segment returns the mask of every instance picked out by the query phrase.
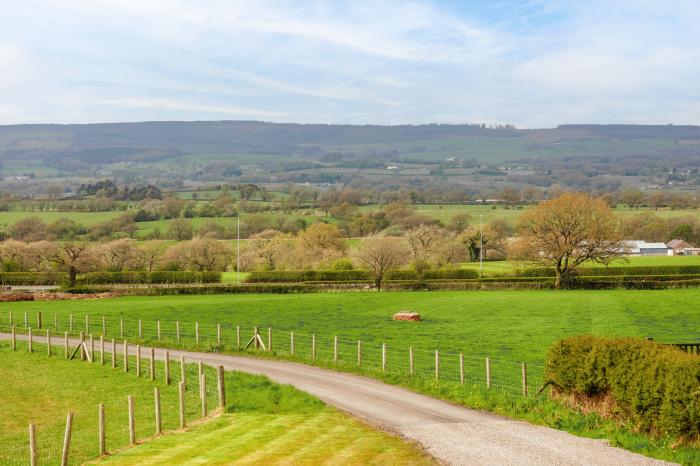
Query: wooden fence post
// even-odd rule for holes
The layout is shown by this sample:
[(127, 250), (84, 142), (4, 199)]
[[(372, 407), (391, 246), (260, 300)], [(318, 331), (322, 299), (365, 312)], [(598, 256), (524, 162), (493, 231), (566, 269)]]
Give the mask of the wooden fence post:
[(362, 344), (361, 340), (357, 340), (357, 363), (358, 367), (362, 367)]
[(294, 346), (294, 333), (292, 330), (290, 333), (290, 355), (293, 356), (294, 356), (295, 349)]
[(204, 419), (207, 415), (207, 405), (206, 382), (206, 377), (204, 373), (200, 377), (200, 387), (201, 409), (201, 415)]
[(24, 313), (24, 327), (25, 329), (28, 328), (29, 325), (28, 320), (28, 315), (26, 311)]
[(160, 320), (157, 320), (157, 340), (160, 341), (161, 341), (161, 327)]
[(185, 415), (185, 382), (181, 381), (178, 386), (179, 400), (179, 418), (180, 428), (184, 428), (186, 424)]
[(13, 311), (11, 310), (9, 310), (9, 323), (11, 327), (13, 324)]
[(315, 360), (316, 360), (317, 355), (316, 350), (316, 339), (315, 334), (312, 334), (312, 359)]
[(33, 338), (32, 329), (30, 326), (28, 329), (28, 352), (31, 353), (32, 353), (32, 342)]
[(107, 336), (106, 320), (105, 316), (102, 316), (102, 334), (103, 336)]
[(221, 346), (221, 325), (219, 324), (217, 324), (217, 346)]
[(112, 364), (112, 368), (116, 368), (116, 343), (114, 337), (112, 340), (111, 338), (112, 350), (112, 356), (111, 360)]
[(161, 401), (159, 388), (155, 386), (154, 391), (155, 418), (156, 427), (155, 425), (155, 436), (161, 435), (162, 431), (161, 407)]
[(90, 333), (89, 326), (89, 315), (86, 314), (85, 317), (85, 333), (88, 334)]
[(195, 341), (196, 345), (199, 345), (200, 341), (200, 336), (199, 323), (197, 322), (195, 322)]
[(37, 329), (41, 330), (42, 328), (43, 323), (42, 314), (41, 312), (37, 312)]
[(125, 373), (128, 372), (128, 345), (127, 340), (124, 340), (123, 347), (124, 371)]
[(202, 378), (201, 377), (203, 373), (203, 363), (202, 361), (198, 361), (197, 365), (198, 369), (198, 378)]
[(267, 337), (268, 343), (268, 349), (267, 347), (268, 352), (271, 352), (272, 350), (272, 331), (271, 327), (268, 327), (268, 339)]
[(143, 332), (142, 321), (140, 318), (138, 321), (138, 336), (139, 340), (142, 340), (143, 338)]
[(149, 366), (150, 374), (150, 379), (151, 381), (155, 381), (156, 374), (155, 373), (155, 365), (154, 348), (151, 347), (149, 353), (150, 359), (149, 363), (150, 367)]
[(186, 388), (184, 384), (186, 383), (186, 370), (185, 359), (184, 355), (181, 355), (180, 359), (181, 379), (180, 378), (182, 385)]
[(141, 376), (141, 346), (137, 344), (136, 347), (136, 376), (139, 377)]
[(104, 336), (102, 335), (100, 335), (100, 365), (104, 365)]
[(179, 344), (181, 340), (180, 333), (180, 325), (179, 321), (177, 321), (175, 322), (176, 326), (176, 342)]
[(105, 429), (105, 409), (104, 404), (98, 404), (98, 426), (99, 448), (99, 455), (102, 456), (106, 454), (106, 444), (105, 440), (106, 436)]
[(440, 368), (439, 359), (439, 352), (436, 348), (435, 353), (435, 377), (437, 381), (439, 378), (439, 366)]
[(217, 382), (218, 400), (219, 408), (224, 409), (226, 404), (225, 389), (224, 371), (224, 367), (220, 365), (221, 366), (217, 366)]
[(460, 353), (459, 356), (460, 376), (460, 383), (463, 384), (464, 384), (465, 379), (464, 376), (464, 357), (463, 353)]
[(387, 368), (387, 360), (386, 355), (387, 357), (386, 350), (386, 344), (384, 343), (382, 343), (382, 371), (385, 372), (386, 372)]
[(68, 359), (69, 355), (68, 336), (68, 331), (64, 332), (64, 347), (65, 359)]
[(89, 361), (94, 363), (95, 362), (94, 353), (94, 339), (92, 334), (89, 335), (90, 349), (90, 357)]
[(134, 399), (132, 395), (128, 395), (128, 413), (129, 433), (130, 445), (136, 445), (136, 437), (134, 407)]
[(80, 338), (80, 356), (83, 361), (86, 359), (86, 354), (84, 342), (85, 342), (85, 336), (84, 332), (80, 332), (79, 336)]
[(34, 423), (30, 422), (29, 427), (29, 452), (30, 466), (37, 466), (37, 455), (36, 436), (35, 427)]
[(11, 327), (11, 346), (13, 351), (16, 350), (16, 332), (15, 327), (13, 324)]
[(527, 397), (528, 395), (527, 374), (527, 363), (523, 362), (521, 366), (522, 378), (522, 390), (523, 396)]
[(413, 347), (409, 347), (409, 373), (410, 375), (414, 375), (414, 352)]
[(57, 313), (54, 313), (54, 330), (57, 331), (59, 327), (58, 322), (58, 320)]
[(120, 316), (120, 338), (123, 338), (124, 336), (124, 331), (123, 316)]
[(171, 381), (170, 372), (170, 355), (168, 350), (165, 351), (164, 366), (164, 371), (165, 383), (166, 385), (170, 385)]
[(67, 416), (66, 425), (64, 436), (61, 461), (61, 466), (68, 466), (69, 453), (72, 428), (73, 413), (69, 412)]
[(338, 337), (336, 336), (334, 336), (334, 341), (333, 358), (334, 364), (336, 364), (338, 360)]
[(52, 354), (51, 341), (51, 333), (49, 329), (47, 329), (46, 332), (47, 350), (48, 356), (51, 356)]
[(486, 385), (488, 389), (490, 389), (492, 380), (491, 379), (491, 364), (490, 359), (488, 356), (485, 361), (486, 365)]
[(73, 314), (69, 314), (69, 332), (73, 333)]
[(241, 335), (240, 330), (240, 325), (237, 325), (236, 328), (236, 348), (239, 349), (240, 349), (241, 345), (241, 341), (240, 336)]
[(260, 339), (258, 338), (259, 332), (259, 330), (257, 326), (255, 326), (254, 329), (254, 347), (255, 349), (259, 349), (259, 343)]

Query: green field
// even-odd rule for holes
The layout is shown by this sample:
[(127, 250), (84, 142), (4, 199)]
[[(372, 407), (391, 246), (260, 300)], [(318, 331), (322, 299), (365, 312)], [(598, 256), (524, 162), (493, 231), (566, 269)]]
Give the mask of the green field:
[(0, 212), (0, 228), (9, 226), (21, 219), (29, 217), (37, 217), (47, 223), (55, 221), (59, 219), (64, 218), (72, 220), (79, 224), (90, 226), (115, 218), (123, 213), (119, 211), (99, 212), (65, 212), (43, 211), (39, 212), (15, 211)]
[[(254, 463), (262, 457), (280, 462), (302, 462), (306, 464), (319, 464), (332, 457), (338, 463), (431, 464), (419, 450), (399, 439), (372, 429), (313, 398), (290, 387), (277, 385), (262, 377), (230, 372), (226, 372), (227, 407), (225, 415), (184, 432), (166, 435), (154, 440), (153, 387), (160, 387), (164, 427), (167, 431), (178, 428), (176, 384), (166, 385), (160, 380), (151, 383), (146, 376), (147, 363), (141, 378), (135, 376), (133, 358), (129, 375), (123, 372), (120, 359), (118, 368), (77, 361), (69, 361), (58, 355), (48, 358), (45, 345), (34, 344), (35, 353), (26, 353), (26, 343), (18, 342), (18, 352), (11, 351), (8, 342), (0, 342), (0, 402), (4, 408), (0, 421), (0, 464), (28, 464), (27, 427), (30, 421), (36, 423), (39, 464), (57, 464), (60, 457), (61, 442), (67, 411), (74, 412), (73, 436), (71, 446), (71, 465), (98, 457), (97, 432), (97, 404), (105, 403), (107, 449), (111, 452), (128, 445), (127, 394), (135, 397), (137, 439), (145, 442), (104, 460), (111, 464), (176, 464), (186, 460), (202, 464)], [(187, 417), (190, 424), (199, 418), (200, 406), (196, 386), (197, 370), (194, 364), (188, 367)], [(216, 407), (216, 395), (213, 369), (207, 368), (209, 409)], [(172, 364), (174, 379), (179, 380), (179, 364)], [(163, 374), (162, 365), (158, 364), (156, 374)], [(55, 354), (63, 349), (55, 348)]]
[[(55, 312), (64, 329), (70, 313), (74, 314), (77, 322), (83, 322), (83, 314), (89, 314), (96, 324), (102, 315), (109, 317), (112, 327), (121, 314), (133, 328), (138, 318), (153, 323), (160, 318), (165, 329), (172, 334), (175, 320), (182, 322), (184, 332), (192, 334), (194, 321), (200, 322), (204, 332), (211, 336), (215, 324), (241, 325), (247, 337), (255, 325), (273, 328), (280, 345), (287, 345), (289, 330), (306, 337), (313, 333), (327, 342), (336, 336), (351, 343), (361, 338), (368, 346), (386, 342), (392, 350), (406, 351), (410, 345), (423, 351), (463, 352), (469, 356), (542, 364), (549, 346), (558, 339), (570, 335), (588, 333), (602, 335), (651, 336), (662, 342), (700, 341), (700, 320), (700, 289), (645, 291), (620, 290), (602, 291), (397, 292), (367, 293), (347, 292), (333, 293), (277, 295), (212, 295), (157, 297), (126, 297), (100, 300), (0, 303), (0, 320), (6, 324), (11, 309), (16, 323), (24, 310), (32, 317), (40, 310), (49, 322)], [(420, 312), (423, 320), (419, 323), (391, 321), (391, 314), (404, 309)]]

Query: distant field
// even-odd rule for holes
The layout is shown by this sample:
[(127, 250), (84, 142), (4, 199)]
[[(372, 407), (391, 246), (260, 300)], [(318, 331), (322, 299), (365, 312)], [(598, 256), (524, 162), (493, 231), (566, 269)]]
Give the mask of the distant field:
[[(436, 348), (446, 352), (463, 352), (467, 355), (542, 364), (548, 349), (554, 341), (565, 336), (586, 333), (601, 335), (651, 336), (662, 342), (700, 341), (700, 327), (691, 324), (700, 322), (700, 288), (651, 291), (613, 290), (599, 291), (510, 291), (456, 292), (350, 292), (278, 295), (211, 295), (159, 297), (127, 297), (101, 300), (0, 303), (0, 319), (6, 323), (9, 309), (18, 317), (23, 310), (33, 314), (41, 310), (48, 320), (56, 313), (65, 325), (70, 312), (80, 322), (84, 313), (92, 315), (95, 323), (102, 314), (113, 319), (121, 315), (133, 322), (138, 319), (189, 323), (241, 325), (248, 336), (254, 326), (272, 327), (280, 344), (288, 344), (288, 331), (294, 330), (299, 338), (298, 344), (315, 332), (328, 345), (335, 335), (352, 345), (357, 338), (376, 346), (385, 341), (392, 350), (406, 351), (409, 346), (429, 352)], [(420, 313), (424, 321), (418, 323), (391, 321), (391, 315), (400, 310), (412, 310)], [(213, 327), (208, 324), (207, 329), (210, 335)]]
[(29, 217), (37, 217), (47, 223), (55, 221), (61, 218), (67, 218), (85, 226), (89, 226), (109, 220), (123, 214), (119, 211), (99, 212), (34, 212), (12, 211), (5, 212), (0, 212), (0, 227), (6, 227), (16, 222), (21, 219)]

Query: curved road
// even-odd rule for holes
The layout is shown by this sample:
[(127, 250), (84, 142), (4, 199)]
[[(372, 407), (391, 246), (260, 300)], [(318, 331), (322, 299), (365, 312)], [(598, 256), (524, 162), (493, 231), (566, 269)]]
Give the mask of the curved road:
[[(263, 375), (278, 383), (291, 385), (315, 396), (332, 406), (358, 417), (375, 426), (419, 443), (430, 454), (442, 463), (458, 465), (606, 465), (614, 466), (671, 464), (609, 446), (607, 441), (582, 438), (558, 430), (534, 425), (455, 405), (372, 379), (291, 362), (276, 361), (212, 353), (170, 350), (171, 361), (184, 355), (188, 363), (200, 361), (211, 366), (223, 365), (225, 369)], [(164, 359), (164, 349), (155, 348), (156, 359)], [(43, 344), (46, 339), (35, 335), (34, 340)], [(10, 334), (0, 334), (0, 338), (8, 339)], [(121, 354), (122, 345), (117, 345), (117, 353)], [(135, 351), (135, 346), (130, 345), (130, 355)], [(111, 345), (105, 345), (105, 351), (111, 351)], [(77, 346), (78, 339), (70, 343)], [(143, 350), (149, 351), (148, 347), (141, 346)]]

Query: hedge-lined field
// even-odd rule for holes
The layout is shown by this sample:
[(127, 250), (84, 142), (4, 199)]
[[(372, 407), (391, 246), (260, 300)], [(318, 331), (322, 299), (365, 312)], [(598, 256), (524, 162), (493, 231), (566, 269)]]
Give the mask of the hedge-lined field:
[[(427, 350), (463, 351), (468, 355), (543, 364), (547, 350), (555, 341), (567, 336), (587, 333), (605, 336), (652, 336), (660, 342), (700, 341), (700, 288), (651, 291), (569, 291), (397, 292), (367, 293), (349, 292), (281, 295), (269, 294), (133, 297), (78, 301), (0, 303), (0, 318), (5, 322), (11, 309), (17, 322), (24, 310), (32, 317), (36, 311), (43, 311), (45, 320), (51, 321), (54, 311), (66, 322), (68, 314), (73, 313), (78, 323), (85, 312), (96, 318), (101, 315), (168, 322), (178, 321), (192, 323), (241, 325), (244, 331), (251, 332), (254, 325), (274, 327), (276, 333), (293, 330), (299, 334), (309, 335), (314, 332), (325, 338), (339, 337), (345, 339), (387, 344), (396, 348), (414, 347)], [(418, 323), (391, 321), (391, 315), (401, 309), (420, 312), (424, 321)]]
[[(106, 417), (106, 441), (108, 451), (128, 445), (127, 394), (135, 397), (137, 439), (142, 440), (152, 436), (154, 429), (153, 387), (160, 387), (164, 429), (171, 431), (178, 427), (177, 400), (177, 384), (165, 385), (160, 375), (155, 383), (148, 380), (147, 366), (140, 378), (135, 375), (133, 358), (128, 375), (119, 367), (63, 359), (60, 347), (51, 358), (47, 357), (45, 345), (34, 344), (35, 353), (27, 353), (25, 342), (18, 342), (18, 351), (11, 351), (7, 340), (0, 343), (0, 404), (4, 407), (0, 422), (0, 464), (28, 464), (27, 429), (29, 422), (36, 423), (39, 464), (58, 464), (66, 412), (74, 412), (73, 436), (71, 443), (71, 464), (80, 464), (99, 455), (97, 440), (97, 405), (104, 402)], [(187, 460), (220, 465), (222, 449), (229, 460), (233, 457), (243, 461), (264, 450), (267, 460), (273, 457), (278, 461), (307, 459), (309, 464), (316, 464), (312, 456), (304, 456), (304, 448), (312, 438), (324, 436), (328, 457), (341, 450), (358, 463), (370, 463), (378, 459), (394, 464), (433, 464), (418, 448), (395, 437), (368, 427), (360, 422), (325, 406), (321, 401), (291, 387), (274, 384), (264, 377), (232, 372), (226, 372), (227, 414), (187, 432), (167, 435), (144, 443), (105, 460), (112, 464), (175, 464)], [(197, 390), (188, 390), (186, 404), (188, 424), (199, 418), (199, 400)], [(217, 402), (213, 370), (207, 367), (209, 408), (213, 410)], [(196, 387), (197, 367), (192, 363), (188, 368), (188, 387)], [(179, 376), (179, 365), (175, 363), (170, 367), (175, 381)], [(163, 374), (162, 363), (158, 362), (157, 374)], [(367, 438), (367, 442), (354, 442), (358, 437)]]

